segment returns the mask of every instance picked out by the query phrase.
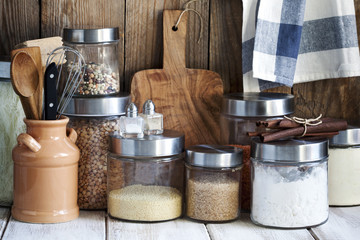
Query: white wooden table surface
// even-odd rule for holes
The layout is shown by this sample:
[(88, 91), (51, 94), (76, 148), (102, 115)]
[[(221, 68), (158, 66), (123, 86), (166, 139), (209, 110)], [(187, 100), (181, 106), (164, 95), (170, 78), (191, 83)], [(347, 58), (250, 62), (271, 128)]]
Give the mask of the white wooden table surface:
[(108, 218), (104, 211), (81, 211), (79, 218), (70, 222), (57, 224), (30, 224), (17, 221), (12, 218), (10, 212), (10, 208), (0, 208), (0, 233), (1, 239), (8, 240), (18, 239), (21, 240), (44, 240), (61, 239), (72, 240), (113, 239), (136, 240), (176, 240), (180, 239), (189, 240), (239, 240), (243, 239), (250, 240), (258, 240), (262, 239), (271, 240), (311, 240), (315, 239), (326, 240), (360, 240), (360, 207), (348, 207), (346, 208), (331, 208), (328, 222), (316, 228), (297, 230), (280, 230), (260, 227), (252, 224), (248, 214), (242, 214), (239, 220), (231, 223), (219, 224), (208, 224), (206, 225), (185, 219), (180, 219), (168, 222), (148, 224), (124, 222)]

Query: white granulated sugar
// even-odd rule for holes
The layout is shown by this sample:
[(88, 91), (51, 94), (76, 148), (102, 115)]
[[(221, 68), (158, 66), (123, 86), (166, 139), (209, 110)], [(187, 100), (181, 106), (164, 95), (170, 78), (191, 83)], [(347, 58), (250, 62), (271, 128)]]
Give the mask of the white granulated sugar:
[[(287, 167), (276, 167), (263, 165), (255, 163), (254, 167), (253, 194), (251, 216), (252, 220), (262, 225), (287, 228), (307, 227), (320, 224), (327, 220), (328, 216), (327, 179), (327, 167), (326, 162), (316, 166), (312, 166), (304, 172), (300, 172), (297, 167), (285, 166)], [(288, 174), (284, 176), (283, 171), (280, 174), (279, 168), (286, 169)], [(294, 177), (300, 173), (301, 177)], [(291, 173), (297, 173), (294, 175)]]
[(111, 216), (114, 217), (127, 220), (142, 221), (161, 221), (173, 219), (181, 216), (182, 210), (182, 195), (177, 189), (170, 187), (149, 185), (151, 186), (139, 185), (133, 185), (111, 191), (108, 200), (108, 210)]

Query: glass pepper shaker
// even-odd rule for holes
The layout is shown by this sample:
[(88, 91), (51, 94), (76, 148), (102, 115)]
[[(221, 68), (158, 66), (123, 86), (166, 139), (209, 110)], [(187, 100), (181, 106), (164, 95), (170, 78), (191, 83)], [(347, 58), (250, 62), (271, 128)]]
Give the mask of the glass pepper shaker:
[(142, 138), (144, 135), (143, 130), (144, 132), (144, 121), (142, 117), (138, 116), (138, 111), (136, 106), (132, 101), (127, 107), (127, 115), (125, 116), (120, 117), (120, 136), (127, 138), (129, 137), (133, 137)]
[(155, 112), (155, 106), (152, 100), (148, 100), (144, 103), (143, 108), (143, 113), (139, 115), (144, 119), (144, 134), (147, 135), (158, 134), (162, 134), (163, 132), (163, 114)]

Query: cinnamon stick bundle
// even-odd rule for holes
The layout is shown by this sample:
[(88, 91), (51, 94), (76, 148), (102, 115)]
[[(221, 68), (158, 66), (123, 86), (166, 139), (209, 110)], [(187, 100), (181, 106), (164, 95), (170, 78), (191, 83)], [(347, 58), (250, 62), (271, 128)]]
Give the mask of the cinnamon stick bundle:
[[(260, 121), (256, 122), (256, 124), (258, 127), (275, 128), (273, 129), (282, 128), (293, 128), (302, 126), (302, 124), (300, 124), (288, 119), (278, 119), (276, 120)], [(320, 120), (324, 123), (325, 122), (333, 121), (335, 119), (329, 118), (323, 118)]]
[[(307, 129), (306, 134), (315, 133), (322, 133), (322, 135), (330, 135), (327, 133), (332, 132), (336, 132), (342, 130), (346, 130), (347, 128), (347, 121), (327, 118), (322, 120), (323, 121), (321, 124), (314, 126), (307, 126)], [(299, 127), (290, 128), (275, 132), (262, 136), (260, 136), (260, 138), (263, 142), (267, 142), (277, 140), (283, 138), (294, 136), (301, 136), (306, 128), (303, 126), (297, 126)]]

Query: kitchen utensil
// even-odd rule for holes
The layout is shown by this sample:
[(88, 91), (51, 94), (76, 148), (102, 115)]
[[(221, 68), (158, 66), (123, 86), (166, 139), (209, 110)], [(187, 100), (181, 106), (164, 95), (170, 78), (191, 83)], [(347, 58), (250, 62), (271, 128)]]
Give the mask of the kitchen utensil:
[(219, 115), (223, 90), (223, 85), (220, 76), (216, 73), (211, 71), (198, 69), (186, 69), (185, 56), (187, 21), (187, 15), (184, 13), (178, 28), (173, 30), (173, 27), (182, 12), (177, 10), (165, 10), (163, 14), (163, 40), (164, 44), (163, 63), (163, 69), (154, 69), (137, 72), (132, 79), (131, 90), (131, 97), (137, 106), (141, 106), (148, 99), (152, 99), (158, 112), (164, 114), (164, 128), (177, 130), (185, 133), (185, 145), (188, 146), (198, 144), (215, 144), (219, 142), (220, 135), (219, 124)]
[[(58, 71), (58, 76), (56, 80), (56, 86), (57, 92), (59, 99), (57, 109), (58, 115), (58, 119), (60, 118), (76, 91), (85, 73), (85, 68), (86, 64), (84, 59), (80, 52), (70, 47), (63, 46), (55, 49), (51, 52), (47, 60), (46, 66), (48, 67), (55, 59), (57, 60), (56, 64)], [(65, 71), (66, 74), (63, 74), (62, 71)], [(62, 86), (60, 83), (62, 80)], [(65, 66), (65, 69), (62, 68)]]
[(37, 108), (38, 114), (39, 114), (38, 119), (42, 119), (43, 103), (43, 74), (42, 61), (41, 56), (40, 47), (27, 47), (25, 48), (16, 49), (12, 51), (11, 52), (11, 57), (13, 58), (15, 54), (21, 51), (24, 52), (28, 53), (33, 59), (37, 68), (39, 76), (39, 83), (37, 89), (34, 94), (34, 96)]
[(28, 53), (20, 51), (14, 55), (11, 65), (11, 79), (14, 90), (20, 97), (21, 102), (27, 119), (32, 119), (39, 120), (39, 115), (34, 95), (37, 90), (39, 83), (39, 75), (38, 70), (34, 61)]
[(56, 80), (58, 77), (58, 71), (55, 63), (53, 62), (46, 68), (45, 75), (44, 89), (45, 103), (44, 107), (45, 113), (45, 120), (56, 120), (57, 108), (57, 97), (56, 84)]

